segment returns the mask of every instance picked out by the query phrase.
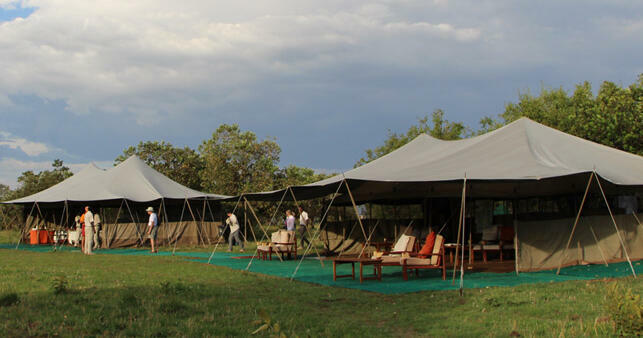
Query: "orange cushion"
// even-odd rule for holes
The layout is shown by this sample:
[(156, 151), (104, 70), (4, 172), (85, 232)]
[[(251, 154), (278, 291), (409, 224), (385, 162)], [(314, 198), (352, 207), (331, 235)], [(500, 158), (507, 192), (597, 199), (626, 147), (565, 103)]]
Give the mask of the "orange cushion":
[(421, 249), (419, 253), (420, 256), (426, 257), (430, 256), (433, 250), (434, 245), (436, 237), (436, 232), (432, 232), (428, 235), (427, 235), (425, 243)]

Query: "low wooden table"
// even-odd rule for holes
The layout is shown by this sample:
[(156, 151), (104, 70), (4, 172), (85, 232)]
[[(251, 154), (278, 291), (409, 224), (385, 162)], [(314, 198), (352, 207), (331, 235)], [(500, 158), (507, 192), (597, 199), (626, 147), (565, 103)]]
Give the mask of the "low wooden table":
[[(352, 279), (355, 279), (355, 263), (359, 263), (359, 270), (360, 284), (365, 280), (376, 280), (381, 281), (382, 273), (382, 263), (381, 259), (362, 258), (352, 257), (338, 257), (332, 258), (333, 264), (333, 279), (335, 282), (337, 278), (352, 277)], [(352, 273), (344, 275), (337, 275), (336, 266), (343, 264), (352, 264)], [(374, 276), (368, 277), (364, 277), (363, 268), (366, 265), (372, 265), (374, 270)]]

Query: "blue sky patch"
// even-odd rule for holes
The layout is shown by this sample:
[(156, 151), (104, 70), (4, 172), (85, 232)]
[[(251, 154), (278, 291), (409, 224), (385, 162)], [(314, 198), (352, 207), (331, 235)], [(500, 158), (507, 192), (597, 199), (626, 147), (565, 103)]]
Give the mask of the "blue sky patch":
[(32, 14), (37, 8), (29, 7), (4, 8), (0, 7), (0, 22), (12, 21), (17, 18), (26, 18)]

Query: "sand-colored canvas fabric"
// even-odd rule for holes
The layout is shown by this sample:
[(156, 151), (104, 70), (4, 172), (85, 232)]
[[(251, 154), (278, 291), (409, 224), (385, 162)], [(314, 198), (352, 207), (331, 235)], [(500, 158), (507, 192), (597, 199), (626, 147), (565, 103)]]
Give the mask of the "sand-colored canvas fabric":
[[(437, 139), (424, 134), (396, 150), (371, 162), (336, 176), (304, 186), (291, 187), (299, 199), (316, 198), (332, 193), (337, 185), (345, 179), (350, 183), (356, 200), (366, 201), (370, 199), (401, 198), (412, 196), (426, 196), (427, 187), (431, 189), (433, 196), (459, 196), (461, 192), (461, 183), (466, 173), (468, 181), (478, 183), (475, 190), (468, 192), (468, 196), (541, 196), (581, 190), (587, 174), (594, 171), (603, 179), (617, 186), (643, 186), (643, 157), (589, 141), (554, 129), (525, 118), (520, 119), (486, 134), (466, 139), (449, 141)], [(290, 197), (282, 190), (247, 194), (247, 199), (268, 200), (279, 200), (283, 195), (287, 201)], [(582, 176), (576, 183), (570, 176)]]
[[(521, 271), (549, 269), (557, 268), (568, 240), (574, 221), (573, 217), (564, 219), (543, 221), (519, 221), (518, 226), (518, 264)], [(626, 259), (610, 216), (581, 216), (569, 249), (566, 253), (562, 265), (573, 265), (584, 262), (602, 264), (603, 260), (600, 249), (608, 261), (621, 261)], [(629, 255), (632, 260), (643, 259), (643, 225), (639, 224), (631, 213), (624, 215), (616, 215), (615, 217)], [(597, 246), (592, 229), (599, 241)], [(638, 218), (643, 220), (643, 214), (639, 214)]]
[(436, 254), (439, 254), (442, 245), (444, 241), (444, 237), (441, 235), (437, 235), (436, 238), (433, 250), (433, 254), (431, 258), (431, 264), (434, 265), (438, 264), (438, 262), (439, 256)]
[(391, 251), (398, 252), (406, 251), (409, 242), (411, 238), (412, 237), (404, 234), (400, 236), (400, 237)]
[(131, 156), (127, 160), (112, 168), (105, 170), (100, 169), (92, 163), (78, 173), (58, 184), (32, 195), (4, 203), (17, 204), (41, 203), (78, 202), (89, 202), (110, 201), (124, 199), (135, 202), (146, 202), (164, 199), (206, 199), (214, 200), (227, 198), (228, 196), (204, 193), (186, 187), (174, 181), (150, 167), (136, 156)]

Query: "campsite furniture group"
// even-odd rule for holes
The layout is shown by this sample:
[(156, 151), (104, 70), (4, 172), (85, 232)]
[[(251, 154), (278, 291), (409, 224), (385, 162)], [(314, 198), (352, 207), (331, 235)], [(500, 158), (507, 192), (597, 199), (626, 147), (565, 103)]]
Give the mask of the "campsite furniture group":
[[(359, 279), (361, 284), (365, 280), (376, 280), (381, 281), (382, 275), (382, 260), (375, 258), (376, 259), (365, 257), (332, 257), (333, 267), (333, 280), (336, 282), (337, 278), (350, 277), (355, 280), (355, 264), (359, 262)], [(352, 269), (352, 273), (344, 275), (337, 275), (337, 266), (342, 264), (351, 264)], [(374, 266), (373, 267), (374, 272), (373, 276), (365, 277), (363, 272), (364, 266), (368, 266), (370, 265)]]
[(260, 260), (272, 260), (272, 255), (273, 253), (281, 255), (282, 259), (287, 257), (290, 260), (293, 255), (297, 259), (297, 243), (295, 231), (289, 231), (281, 229), (271, 234), (271, 242), (261, 244), (257, 246), (257, 253)]

